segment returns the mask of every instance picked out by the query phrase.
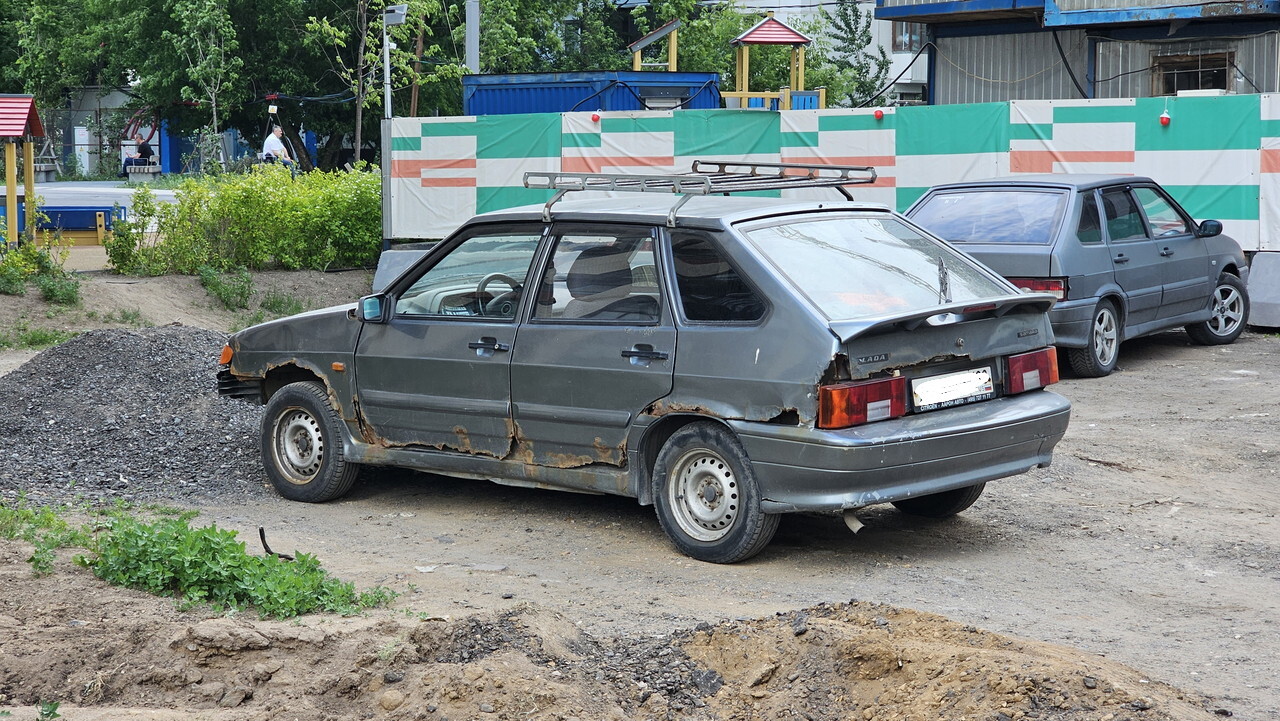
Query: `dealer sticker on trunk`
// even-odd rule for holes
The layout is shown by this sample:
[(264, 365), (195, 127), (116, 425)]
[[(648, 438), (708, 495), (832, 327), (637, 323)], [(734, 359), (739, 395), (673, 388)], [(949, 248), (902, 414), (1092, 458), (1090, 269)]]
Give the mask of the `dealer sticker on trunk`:
[(991, 367), (973, 369), (913, 380), (912, 385), (913, 405), (916, 411), (927, 411), (991, 399), (994, 395)]

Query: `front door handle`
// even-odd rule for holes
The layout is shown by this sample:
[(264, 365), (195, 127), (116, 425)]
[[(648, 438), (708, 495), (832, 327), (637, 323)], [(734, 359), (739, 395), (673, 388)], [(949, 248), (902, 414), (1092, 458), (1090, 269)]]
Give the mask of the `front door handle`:
[(1165, 257), (1169, 257), (1174, 255), (1174, 251), (1168, 247), (1164, 247), (1159, 253), (1160, 256)]
[(486, 357), (491, 356), (496, 352), (509, 352), (511, 348), (509, 344), (498, 342), (496, 338), (486, 336), (476, 341), (468, 342), (468, 348), (476, 351), (477, 356)]
[(1127, 263), (1130, 259), (1124, 254), (1122, 253), (1117, 255), (1113, 258), (1113, 262), (1119, 264)]

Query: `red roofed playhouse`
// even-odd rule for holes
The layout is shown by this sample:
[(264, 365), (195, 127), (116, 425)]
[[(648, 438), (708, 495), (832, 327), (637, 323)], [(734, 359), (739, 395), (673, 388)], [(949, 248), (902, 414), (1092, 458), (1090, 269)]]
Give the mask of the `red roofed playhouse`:
[[(16, 244), (18, 239), (18, 204), (34, 196), (34, 152), (32, 138), (44, 137), (45, 132), (35, 107), (34, 98), (29, 95), (14, 95), (0, 94), (0, 139), (4, 144), (5, 180), (5, 218), (14, 220), (6, 223), (5, 241), (10, 245)], [(18, 166), (17, 153), (19, 145), (22, 149), (23, 163), (24, 194), (20, 197), (17, 192), (18, 185), (17, 170)], [(28, 225), (34, 223), (35, 214), (27, 214)], [(28, 236), (33, 235), (33, 229), (28, 228)]]
[[(759, 107), (774, 110), (807, 109), (820, 109), (825, 107), (825, 87), (812, 91), (805, 91), (804, 61), (805, 49), (813, 41), (776, 18), (771, 10), (763, 20), (737, 37), (731, 42), (736, 52), (736, 92), (721, 92), (722, 97), (739, 99), (743, 107)], [(751, 92), (747, 86), (750, 67), (750, 45), (791, 45), (789, 86), (776, 92)]]

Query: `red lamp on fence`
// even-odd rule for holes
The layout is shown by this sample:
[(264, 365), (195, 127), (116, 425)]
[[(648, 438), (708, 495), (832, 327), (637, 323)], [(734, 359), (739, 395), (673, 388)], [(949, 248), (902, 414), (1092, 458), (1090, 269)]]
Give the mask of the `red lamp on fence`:
[(884, 119), (884, 111), (880, 109), (876, 109), (873, 114), (874, 118), (878, 121)]
[(1167, 110), (1164, 110), (1159, 117), (1159, 122), (1161, 126), (1169, 126), (1171, 122), (1171, 117)]

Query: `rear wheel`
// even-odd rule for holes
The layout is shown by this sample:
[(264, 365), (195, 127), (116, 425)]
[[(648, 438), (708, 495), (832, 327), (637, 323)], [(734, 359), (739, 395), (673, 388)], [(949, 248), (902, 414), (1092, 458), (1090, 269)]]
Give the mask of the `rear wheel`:
[(1068, 348), (1068, 358), (1074, 372), (1081, 377), (1102, 377), (1110, 374), (1116, 367), (1120, 342), (1120, 329), (1116, 307), (1111, 301), (1103, 300), (1095, 307), (1086, 348)]
[(659, 454), (653, 473), (655, 509), (660, 523), (666, 533), (683, 553), (699, 560), (715, 563), (734, 563), (754, 556), (768, 544), (777, 530), (779, 517), (760, 510), (760, 494), (749, 459), (734, 435), (716, 423), (697, 422), (681, 428), (668, 439)]
[(1193, 341), (1202, 345), (1216, 345), (1229, 344), (1235, 341), (1244, 330), (1249, 310), (1249, 299), (1244, 285), (1235, 275), (1223, 274), (1219, 279), (1211, 298), (1213, 316), (1207, 321), (1186, 326), (1185, 330)]
[(894, 502), (893, 505), (905, 514), (931, 518), (944, 518), (956, 515), (968, 508), (981, 496), (985, 487), (985, 483)]
[(287, 499), (308, 502), (323, 502), (337, 498), (349, 491), (359, 472), (360, 465), (345, 461), (341, 439), (340, 418), (331, 405), (323, 386), (312, 381), (288, 384), (274, 395), (267, 404), (261, 428), (262, 457), (267, 474), (276, 490)]

